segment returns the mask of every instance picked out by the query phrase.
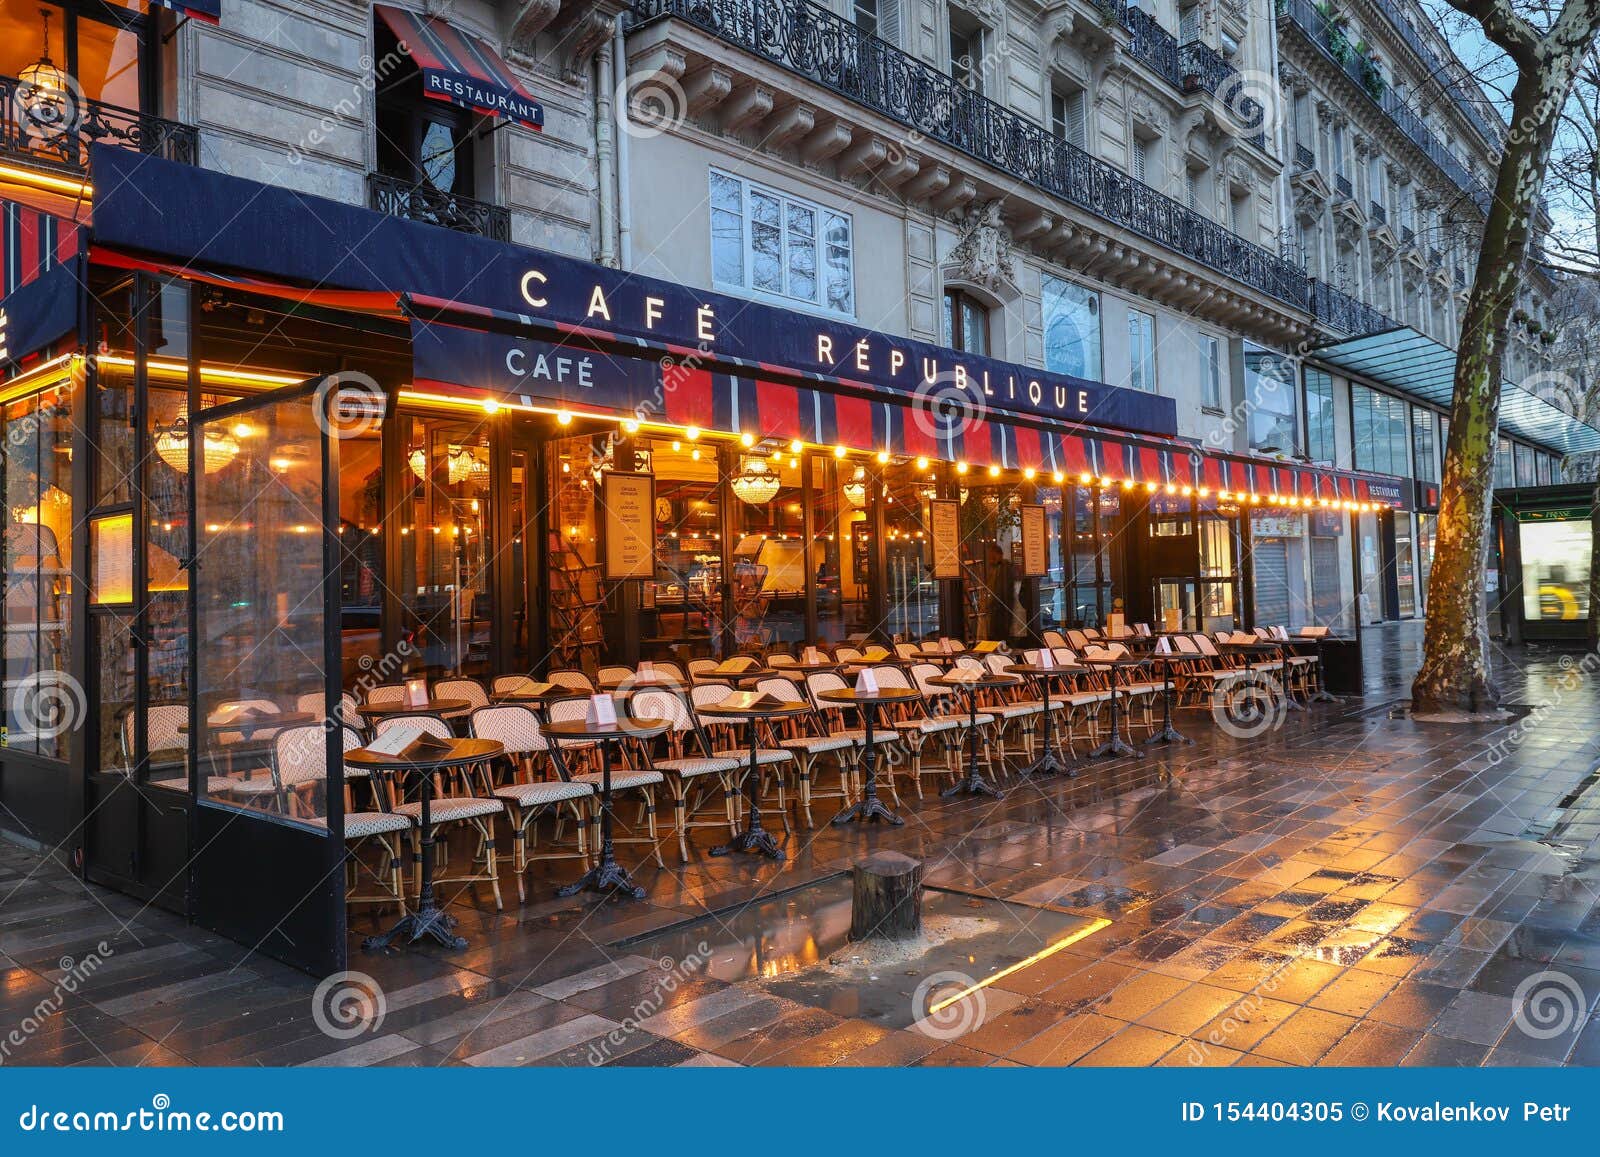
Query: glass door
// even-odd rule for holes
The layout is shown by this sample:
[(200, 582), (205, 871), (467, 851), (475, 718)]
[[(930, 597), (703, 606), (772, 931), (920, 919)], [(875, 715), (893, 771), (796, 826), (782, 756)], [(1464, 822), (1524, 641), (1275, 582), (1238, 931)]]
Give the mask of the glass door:
[(187, 721), (191, 785), (196, 800), (190, 878), (191, 912), (197, 923), (320, 975), (341, 969), (345, 959), (343, 726), (334, 725), (341, 688), (340, 583), (343, 559), (338, 506), (339, 440), (330, 435), (328, 378), (194, 412), (187, 444), (195, 545), (190, 571), (193, 672)]

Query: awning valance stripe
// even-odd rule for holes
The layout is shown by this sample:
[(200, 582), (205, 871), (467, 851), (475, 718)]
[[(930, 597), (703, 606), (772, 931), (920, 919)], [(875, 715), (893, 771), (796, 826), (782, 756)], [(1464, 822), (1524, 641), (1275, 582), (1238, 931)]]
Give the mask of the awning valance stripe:
[(462, 31), (440, 18), (428, 16), (390, 5), (377, 4), (374, 9), (420, 69), (425, 97), (511, 119), (539, 131), (543, 129), (544, 111), (541, 105), (527, 93), (498, 54), (480, 39)]

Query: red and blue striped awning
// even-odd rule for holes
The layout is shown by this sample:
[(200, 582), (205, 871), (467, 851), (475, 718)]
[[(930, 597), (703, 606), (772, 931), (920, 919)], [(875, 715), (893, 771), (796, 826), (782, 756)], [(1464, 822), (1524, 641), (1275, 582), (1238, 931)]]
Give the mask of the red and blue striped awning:
[(379, 3), (373, 7), (422, 72), (424, 96), (512, 120), (541, 132), (544, 121), (543, 106), (525, 91), (500, 56), (483, 41), (452, 26), (446, 20)]

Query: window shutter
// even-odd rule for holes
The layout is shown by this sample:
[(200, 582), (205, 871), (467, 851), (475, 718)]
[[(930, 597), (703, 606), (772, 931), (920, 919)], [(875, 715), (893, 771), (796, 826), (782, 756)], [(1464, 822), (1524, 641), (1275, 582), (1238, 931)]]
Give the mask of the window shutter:
[(1081, 149), (1087, 149), (1087, 103), (1086, 94), (1082, 89), (1066, 94), (1065, 104), (1066, 138), (1070, 144)]
[(897, 47), (901, 45), (901, 0), (880, 0), (877, 35), (886, 42)]

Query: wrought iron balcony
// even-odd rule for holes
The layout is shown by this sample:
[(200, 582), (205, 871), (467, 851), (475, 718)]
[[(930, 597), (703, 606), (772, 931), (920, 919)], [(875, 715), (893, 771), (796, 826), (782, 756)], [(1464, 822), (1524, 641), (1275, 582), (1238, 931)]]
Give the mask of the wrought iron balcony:
[(198, 134), (194, 127), (76, 95), (74, 89), (53, 100), (31, 99), (27, 86), (13, 78), (0, 77), (0, 152), (13, 159), (50, 168), (80, 172), (87, 168), (91, 144), (109, 144), (183, 163), (194, 164), (198, 161)]
[(1410, 245), (1415, 239), (1415, 233), (1412, 227), (1403, 224), (1400, 229), (1401, 240), (1403, 244)]
[(1396, 329), (1396, 323), (1378, 310), (1322, 281), (1311, 278), (1311, 312), (1318, 326), (1354, 337)]
[(1372, 221), (1379, 225), (1383, 225), (1387, 223), (1387, 216), (1385, 207), (1376, 201), (1371, 201), (1369, 207), (1369, 216)]
[(1312, 149), (1300, 144), (1296, 144), (1294, 155), (1295, 164), (1298, 169), (1305, 171), (1315, 170), (1317, 162), (1316, 155)]
[(1385, 84), (1368, 59), (1359, 55), (1341, 25), (1332, 20), (1310, 0), (1278, 0), (1279, 14), (1325, 56), (1342, 70), (1369, 101), (1379, 109), (1453, 183), (1476, 204), (1481, 212), (1487, 213), (1490, 202), (1490, 191), (1467, 167), (1462, 160), (1449, 151), (1427, 127), (1420, 116), (1400, 99), (1392, 88)]
[(1185, 92), (1204, 91), (1222, 100), (1229, 110), (1233, 120), (1244, 130), (1256, 130), (1246, 138), (1260, 150), (1266, 152), (1265, 126), (1267, 119), (1265, 107), (1244, 92), (1239, 72), (1221, 53), (1201, 41), (1189, 41), (1178, 46), (1180, 86)]
[(858, 28), (855, 24), (808, 0), (630, 0), (636, 24), (671, 17), (774, 64), (986, 165), (1296, 308), (1307, 309), (1309, 291), (1305, 274), (1288, 262), (1050, 133), (1042, 126), (973, 91), (942, 72)]
[(1334, 179), (1335, 189), (1338, 195), (1345, 199), (1353, 199), (1353, 188), (1352, 183), (1349, 177), (1343, 174), (1336, 174)]
[(511, 241), (510, 212), (505, 207), (488, 204), (468, 197), (443, 191), (426, 184), (417, 184), (382, 173), (368, 174), (370, 208), (386, 214), (429, 223), (499, 241)]
[(1480, 112), (1480, 106), (1487, 105), (1487, 101), (1471, 77), (1464, 78), (1464, 83), (1470, 86), (1478, 101), (1475, 105), (1470, 95), (1464, 95), (1455, 85), (1444, 81), (1448, 74), (1445, 68), (1423, 40), (1409, 20), (1391, 0), (1372, 0), (1373, 5), (1421, 60), (1429, 77), (1438, 80), (1457, 108), (1475, 127), (1486, 141), (1498, 147), (1504, 134), (1505, 126), (1502, 121), (1497, 132)]
[(1454, 286), (1457, 290), (1465, 289), (1467, 284), (1466, 276), (1461, 268), (1457, 267), (1453, 269), (1453, 276), (1452, 278)]

